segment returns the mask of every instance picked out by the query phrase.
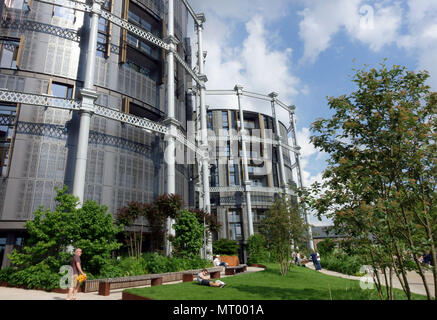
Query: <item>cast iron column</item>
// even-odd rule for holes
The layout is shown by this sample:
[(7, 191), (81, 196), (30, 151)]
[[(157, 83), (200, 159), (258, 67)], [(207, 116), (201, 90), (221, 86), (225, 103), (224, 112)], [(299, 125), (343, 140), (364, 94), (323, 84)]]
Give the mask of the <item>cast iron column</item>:
[(244, 182), (243, 182), (245, 190), (246, 199), (247, 221), (248, 221), (249, 235), (250, 236), (254, 234), (253, 227), (252, 211), (251, 202), (251, 182), (249, 179), (247, 159), (246, 146), (246, 141), (248, 136), (245, 132), (244, 121), (244, 115), (241, 103), (241, 98), (243, 87), (237, 84), (234, 88), (236, 92), (238, 100), (238, 104), (240, 121), (240, 131), (242, 151), (243, 156), (242, 157), (242, 162), (244, 170)]
[(84, 88), (80, 90), (81, 100), (81, 106), (79, 112), (80, 118), (80, 122), (78, 142), (76, 154), (75, 168), (72, 194), (78, 197), (80, 207), (83, 203), (84, 199), (84, 193), (86, 170), (88, 145), (89, 131), (91, 117), (94, 112), (94, 103), (97, 98), (97, 94), (94, 89), (94, 84), (95, 66), (97, 43), (98, 24), (101, 8), (102, 0), (94, 0), (93, 2), (91, 16), (91, 23), (89, 33), (88, 48), (86, 60), (86, 68), (84, 84)]

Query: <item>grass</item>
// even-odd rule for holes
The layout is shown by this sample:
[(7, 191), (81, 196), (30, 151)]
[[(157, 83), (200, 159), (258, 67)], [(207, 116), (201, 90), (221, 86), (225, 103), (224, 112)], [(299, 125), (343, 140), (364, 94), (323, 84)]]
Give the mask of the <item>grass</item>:
[[(240, 274), (222, 279), (227, 285), (223, 288), (201, 286), (196, 282), (190, 282), (168, 285), (131, 289), (124, 290), (130, 293), (141, 296), (159, 300), (380, 300), (376, 290), (361, 290), (359, 281), (340, 278), (323, 274), (307, 268), (293, 266), (285, 277), (281, 276), (277, 264), (267, 264), (267, 269), (259, 272)], [(407, 299), (402, 290), (394, 289), (395, 299), (400, 300)], [(413, 294), (413, 299), (426, 299), (425, 296)]]

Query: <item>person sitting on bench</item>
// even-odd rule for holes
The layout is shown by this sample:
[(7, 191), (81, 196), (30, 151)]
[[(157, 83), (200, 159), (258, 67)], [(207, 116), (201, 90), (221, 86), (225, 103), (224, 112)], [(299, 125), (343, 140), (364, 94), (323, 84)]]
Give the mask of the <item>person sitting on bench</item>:
[(204, 269), (197, 275), (197, 279), (200, 285), (210, 286), (223, 288), (226, 284), (223, 282), (219, 280), (214, 281), (216, 282), (210, 281), (207, 277), (208, 271), (205, 269)]
[(215, 256), (214, 257), (214, 261), (213, 259), (214, 266), (222, 266), (226, 268), (227, 268), (228, 264), (225, 262), (221, 262), (219, 258), (221, 256), (217, 255)]

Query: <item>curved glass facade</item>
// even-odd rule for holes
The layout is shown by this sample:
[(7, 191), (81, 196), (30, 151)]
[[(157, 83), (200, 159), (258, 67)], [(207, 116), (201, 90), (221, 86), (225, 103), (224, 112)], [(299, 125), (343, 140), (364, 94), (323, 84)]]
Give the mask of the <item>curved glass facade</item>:
[[(76, 111), (62, 110), (33, 105), (4, 103), (0, 102), (0, 149), (2, 172), (0, 184), (0, 233), (9, 233), (22, 229), (25, 221), (32, 218), (32, 213), (41, 205), (47, 208), (54, 208), (55, 187), (72, 186), (79, 127), (79, 117)], [(83, 85), (90, 19), (89, 15), (83, 12), (37, 1), (10, 0), (1, 2), (0, 45), (0, 88), (27, 93), (43, 94), (72, 99), (77, 98)], [(84, 200), (94, 200), (109, 207), (109, 212), (114, 213), (130, 201), (151, 201), (166, 190), (164, 154), (165, 141), (162, 137), (130, 125), (93, 115), (90, 130)], [(165, 53), (158, 47), (142, 41), (133, 34), (100, 17), (99, 21), (95, 76), (94, 82), (98, 97), (96, 104), (158, 122), (166, 118)], [(162, 38), (166, 28), (164, 0), (110, 0), (103, 3), (103, 9)], [(176, 51), (190, 63), (191, 54), (190, 41), (187, 37), (188, 14), (181, 1), (175, 1), (175, 35), (179, 41)], [(188, 81), (182, 66), (176, 63), (175, 88), (176, 92), (175, 115), (185, 130), (187, 117), (191, 112), (186, 94)], [(176, 192), (183, 197), (184, 202), (188, 204), (188, 166), (176, 166)]]
[[(239, 241), (242, 249), (240, 253), (241, 260), (245, 262), (245, 247), (249, 235), (244, 178), (244, 169), (242, 148), (240, 136), (240, 126), (239, 111), (234, 109), (222, 109), (214, 107), (207, 113), (207, 123), (209, 131), (209, 143), (211, 159), (210, 166), (210, 175), (211, 209), (222, 226), (220, 232), (215, 235), (216, 239), (225, 238)], [(275, 131), (274, 120), (271, 116), (251, 111), (243, 111), (244, 127), (250, 141), (246, 143), (247, 166), (250, 188), (253, 226), (254, 232), (258, 233), (258, 226), (275, 199), (283, 191), (281, 182), (279, 157)], [(293, 184), (292, 166), (289, 152), (283, 151), (284, 166), (287, 183)], [(288, 135), (287, 128), (279, 121), (282, 143), (288, 145)], [(215, 154), (211, 153), (215, 149)]]

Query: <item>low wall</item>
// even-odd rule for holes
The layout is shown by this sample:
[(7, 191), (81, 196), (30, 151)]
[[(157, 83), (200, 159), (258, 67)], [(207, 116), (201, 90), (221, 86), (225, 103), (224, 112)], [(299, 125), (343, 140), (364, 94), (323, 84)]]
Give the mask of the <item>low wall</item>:
[[(118, 278), (117, 279), (124, 280), (127, 282), (118, 282), (111, 283), (111, 290), (117, 289), (121, 289), (135, 287), (146, 286), (151, 284), (150, 277), (163, 277), (163, 283), (178, 281), (182, 281), (184, 273), (191, 272), (194, 274), (201, 272), (202, 269), (193, 269), (195, 270), (190, 270), (157, 274), (151, 274), (147, 275)], [(107, 280), (111, 280), (111, 278), (103, 279), (86, 280), (83, 287), (84, 292), (97, 292), (99, 288), (99, 282)], [(208, 272), (221, 271), (222, 267), (215, 267), (213, 268), (207, 268)], [(136, 279), (137, 277), (139, 281), (131, 281)], [(141, 279), (142, 277), (148, 279)], [(112, 278), (113, 280), (117, 280), (116, 279)]]

